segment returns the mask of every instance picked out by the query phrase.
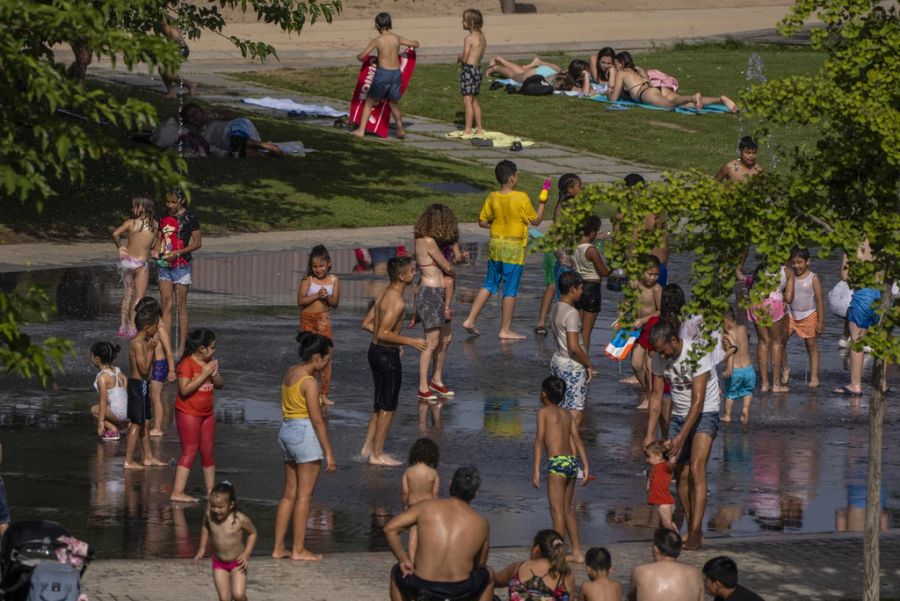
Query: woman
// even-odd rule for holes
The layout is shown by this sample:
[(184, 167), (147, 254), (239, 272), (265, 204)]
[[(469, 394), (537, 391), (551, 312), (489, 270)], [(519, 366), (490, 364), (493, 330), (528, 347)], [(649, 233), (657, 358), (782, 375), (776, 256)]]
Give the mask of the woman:
[(562, 71), (562, 68), (555, 64), (544, 61), (537, 56), (529, 63), (525, 65), (520, 65), (512, 62), (499, 56), (495, 56), (490, 61), (486, 74), (487, 78), (496, 75), (502, 78), (511, 79), (519, 83), (523, 82), (529, 77), (536, 75), (540, 75), (549, 82), (554, 77)]
[(737, 106), (728, 96), (702, 96), (699, 92), (690, 96), (678, 94), (669, 88), (653, 86), (645, 70), (635, 65), (630, 52), (619, 52), (615, 58), (616, 80), (608, 95), (609, 100), (616, 101), (624, 95), (634, 101), (655, 106), (667, 108), (688, 108), (701, 110), (704, 105), (719, 103), (723, 104), (732, 112), (737, 112)]
[(494, 577), (494, 588), (508, 587), (509, 601), (567, 601), (575, 595), (575, 577), (568, 566), (566, 558), (564, 542), (560, 534), (553, 530), (541, 530), (535, 536), (529, 559), (525, 561), (512, 563), (496, 573)]
[(594, 81), (600, 84), (605, 84), (611, 88), (614, 86), (614, 77), (616, 73), (614, 61), (616, 54), (614, 50), (610, 47), (604, 47), (598, 51), (596, 55), (590, 57), (590, 73)]

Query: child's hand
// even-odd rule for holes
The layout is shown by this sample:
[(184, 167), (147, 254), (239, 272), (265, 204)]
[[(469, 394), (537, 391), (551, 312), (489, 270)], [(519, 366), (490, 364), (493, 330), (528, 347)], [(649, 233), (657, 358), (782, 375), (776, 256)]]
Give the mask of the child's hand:
[(418, 314), (414, 313), (412, 318), (407, 322), (406, 327), (408, 329), (410, 329), (414, 327), (418, 322)]
[(326, 454), (326, 473), (334, 473), (336, 469), (336, 464), (335, 459), (332, 453)]
[(120, 258), (124, 259), (130, 256), (127, 249), (125, 246), (120, 246), (118, 249), (118, 253), (120, 257)]
[(245, 553), (240, 555), (237, 559), (238, 563), (238, 568), (242, 573), (246, 573), (248, 565), (249, 560), (249, 556)]
[(470, 253), (467, 251), (463, 251), (461, 254), (457, 263), (468, 263), (470, 259)]
[(427, 350), (428, 344), (425, 339), (413, 339), (411, 347), (412, 346), (421, 352)]
[(620, 321), (618, 319), (613, 322), (612, 321), (611, 327), (613, 330), (617, 330), (621, 329)]
[(102, 436), (104, 435), (106, 430), (105, 431), (104, 420), (99, 420), (98, 425), (97, 432), (98, 436)]
[(209, 362), (213, 367), (212, 371), (210, 375), (211, 377), (215, 377), (219, 376), (219, 361), (217, 360), (213, 360)]
[(583, 486), (587, 485), (591, 478), (590, 474), (587, 470), (583, 470), (583, 474), (581, 482), (582, 487)]
[(819, 320), (816, 331), (817, 335), (821, 336), (824, 332), (825, 327), (824, 320)]
[(202, 559), (204, 554), (202, 549), (194, 556), (193, 560), (194, 564), (199, 564), (199, 563)]
[(318, 296), (321, 300), (328, 297), (328, 293), (326, 289), (322, 288), (319, 291)]
[(410, 561), (399, 562), (399, 565), (401, 572), (404, 577), (408, 577), (414, 573), (414, 564)]
[(728, 378), (729, 380), (732, 374), (732, 367), (728, 367), (724, 370), (723, 374), (723, 378), (727, 380)]
[(169, 369), (167, 376), (167, 382), (172, 383), (176, 381), (176, 370), (172, 369)]
[(152, 351), (156, 348), (159, 343), (159, 340), (158, 335), (155, 335), (147, 341), (147, 348)]
[(534, 488), (540, 488), (540, 473), (536, 471), (534, 471), (532, 477), (532, 484)]
[(596, 374), (597, 373), (595, 368), (591, 365), (587, 367), (587, 378), (586, 383), (590, 384), (592, 382), (593, 378)]

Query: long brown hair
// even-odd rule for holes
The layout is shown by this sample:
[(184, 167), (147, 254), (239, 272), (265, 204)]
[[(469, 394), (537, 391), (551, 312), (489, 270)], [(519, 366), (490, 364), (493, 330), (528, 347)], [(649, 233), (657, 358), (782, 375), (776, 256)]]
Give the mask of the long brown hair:
[(414, 227), (414, 238), (430, 237), (441, 243), (453, 243), (459, 240), (459, 232), (457, 219), (450, 208), (442, 204), (436, 203), (427, 207), (417, 221)]
[(562, 537), (557, 531), (550, 529), (540, 531), (534, 536), (533, 546), (538, 548), (542, 557), (548, 561), (550, 566), (550, 574), (558, 575), (560, 579), (566, 579), (571, 572), (566, 560), (565, 545)]

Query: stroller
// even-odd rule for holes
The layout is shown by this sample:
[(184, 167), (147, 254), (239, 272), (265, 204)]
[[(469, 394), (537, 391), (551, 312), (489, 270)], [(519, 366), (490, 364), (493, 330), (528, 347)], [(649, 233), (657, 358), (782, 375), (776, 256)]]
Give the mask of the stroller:
[(57, 524), (47, 521), (31, 520), (16, 522), (10, 525), (0, 542), (0, 601), (30, 601), (36, 599), (63, 601), (80, 598), (80, 579), (94, 554), (88, 545), (70, 537), (68, 532)]

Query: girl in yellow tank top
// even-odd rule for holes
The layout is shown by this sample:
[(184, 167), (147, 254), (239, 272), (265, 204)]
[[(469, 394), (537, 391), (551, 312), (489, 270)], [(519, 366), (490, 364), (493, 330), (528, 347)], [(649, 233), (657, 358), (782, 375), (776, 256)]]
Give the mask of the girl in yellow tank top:
[(302, 383), (308, 380), (317, 380), (313, 375), (305, 375), (291, 385), (286, 385), (282, 383), (281, 391), (282, 411), (283, 419), (302, 419), (309, 418), (309, 413), (307, 405), (307, 401), (302, 390)]

